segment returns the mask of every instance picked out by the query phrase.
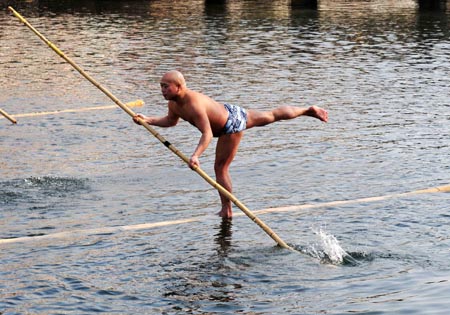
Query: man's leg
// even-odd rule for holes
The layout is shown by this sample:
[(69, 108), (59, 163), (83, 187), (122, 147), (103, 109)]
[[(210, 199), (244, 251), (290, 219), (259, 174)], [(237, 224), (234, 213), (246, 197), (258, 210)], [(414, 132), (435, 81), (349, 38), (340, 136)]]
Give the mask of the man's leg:
[(278, 121), (283, 120), (287, 120), (299, 117), (300, 116), (308, 116), (316, 118), (327, 123), (328, 119), (328, 115), (327, 111), (321, 108), (316, 106), (312, 106), (308, 108), (304, 108), (292, 106), (282, 106), (270, 111), (262, 112), (254, 110), (247, 110), (247, 129), (257, 126), (262, 126)]
[[(216, 158), (214, 167), (216, 176), (216, 181), (231, 193), (232, 193), (232, 185), (231, 178), (229, 174), (229, 167), (235, 156), (238, 150), (239, 144), (241, 139), (243, 135), (243, 131), (238, 133), (230, 134), (223, 135), (218, 138), (216, 149)], [(220, 195), (222, 207), (218, 215), (225, 218), (232, 218), (232, 208), (231, 201), (227, 198), (221, 194)]]

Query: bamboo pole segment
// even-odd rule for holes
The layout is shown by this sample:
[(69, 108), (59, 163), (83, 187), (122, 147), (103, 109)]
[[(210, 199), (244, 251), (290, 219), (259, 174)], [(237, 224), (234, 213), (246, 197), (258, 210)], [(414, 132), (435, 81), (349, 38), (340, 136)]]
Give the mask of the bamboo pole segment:
[[(86, 108), (72, 109), (67, 109), (51, 111), (43, 112), (23, 113), (19, 114), (15, 114), (14, 117), (32, 117), (39, 116), (52, 115), (66, 113), (70, 113), (81, 112), (98, 110), (113, 109), (118, 107), (115, 105), (104, 105), (106, 106), (84, 107)], [(129, 107), (140, 107), (144, 105), (144, 102), (141, 100), (136, 100), (136, 101), (125, 103)]]
[[(39, 37), (43, 41), (62, 58), (67, 62), (84, 77), (113, 101), (129, 115), (133, 118), (136, 114), (109, 91), (95, 80), (68, 57), (52, 43), (47, 39), (38, 31), (24, 18), (10, 6), (8, 8), (16, 17)], [(228, 198), (250, 218), (254, 222), (259, 226), (281, 247), (288, 249), (295, 250), (286, 243), (272, 230), (261, 220), (257, 217), (242, 203), (232, 194), (203, 171), (200, 167), (197, 167), (192, 169), (196, 172), (212, 186)], [(141, 119), (140, 122), (147, 130), (163, 144), (186, 163), (189, 164), (189, 158), (182, 153), (148, 124)]]
[(9, 120), (14, 124), (18, 123), (17, 122), (17, 120), (15, 119), (7, 113), (4, 110), (0, 109), (0, 114), (2, 115)]
[(101, 227), (82, 230), (65, 231), (48, 234), (31, 236), (27, 236), (12, 238), (0, 238), (0, 245), (6, 244), (27, 242), (36, 241), (52, 240), (57, 239), (78, 239), (84, 236), (90, 236), (100, 234), (108, 234), (129, 231), (136, 231), (161, 227), (197, 222), (201, 220), (201, 217), (194, 217), (192, 218), (157, 222), (123, 226)]
[[(98, 234), (112, 233), (116, 233), (124, 231), (134, 231), (145, 230), (160, 227), (185, 224), (202, 221), (209, 216), (198, 216), (191, 218), (157, 222), (136, 224), (132, 225), (108, 227), (102, 227), (84, 230), (64, 231), (43, 235), (27, 236), (12, 238), (0, 238), (0, 245), (5, 244), (44, 240), (55, 239), (76, 238), (82, 236), (90, 236)], [(375, 202), (395, 198), (399, 198), (419, 194), (450, 192), (450, 184), (444, 186), (434, 187), (402, 193), (373, 197), (328, 202), (312, 204), (306, 204), (256, 210), (253, 212), (260, 214), (269, 213), (286, 212), (324, 208), (360, 203)], [(238, 215), (244, 215), (240, 213)]]
[(395, 198), (399, 198), (417, 195), (421, 194), (436, 193), (450, 193), (450, 185), (444, 185), (442, 186), (432, 187), (425, 189), (416, 190), (408, 192), (385, 195), (379, 196), (362, 198), (345, 200), (341, 200), (321, 203), (313, 204), (308, 204), (287, 206), (272, 208), (263, 209), (254, 211), (255, 213), (260, 214), (272, 213), (289, 212), (304, 210), (308, 209), (327, 208), (347, 205), (359, 203), (366, 203), (382, 201)]

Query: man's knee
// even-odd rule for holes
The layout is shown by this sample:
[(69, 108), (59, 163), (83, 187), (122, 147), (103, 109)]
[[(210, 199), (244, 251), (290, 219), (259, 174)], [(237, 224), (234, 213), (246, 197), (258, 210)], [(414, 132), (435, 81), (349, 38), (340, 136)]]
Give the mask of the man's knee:
[(225, 173), (227, 172), (229, 167), (229, 163), (228, 162), (227, 164), (225, 160), (218, 160), (220, 161), (216, 161), (214, 165), (214, 169), (216, 174), (219, 173)]

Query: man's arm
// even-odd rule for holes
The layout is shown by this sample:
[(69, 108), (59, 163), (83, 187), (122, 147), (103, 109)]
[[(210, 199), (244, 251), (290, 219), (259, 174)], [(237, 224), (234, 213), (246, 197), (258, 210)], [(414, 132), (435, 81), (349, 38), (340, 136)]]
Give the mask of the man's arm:
[(209, 145), (213, 137), (213, 135), (208, 117), (205, 111), (195, 116), (194, 125), (199, 129), (202, 134), (200, 138), (199, 142), (195, 150), (190, 159), (189, 165), (191, 168), (198, 167), (200, 164), (199, 159), (200, 155), (204, 152)]
[(158, 117), (147, 116), (140, 114), (138, 114), (133, 117), (133, 121), (138, 124), (140, 124), (140, 120), (142, 120), (148, 124), (150, 125), (162, 127), (170, 127), (174, 126), (178, 123), (179, 119), (180, 118), (169, 109), (168, 113), (166, 116)]

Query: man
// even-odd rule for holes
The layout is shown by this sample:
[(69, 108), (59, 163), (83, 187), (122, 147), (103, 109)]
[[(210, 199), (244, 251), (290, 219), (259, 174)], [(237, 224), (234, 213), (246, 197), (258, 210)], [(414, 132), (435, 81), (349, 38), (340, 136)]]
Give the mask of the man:
[[(328, 122), (328, 113), (324, 109), (314, 106), (303, 108), (292, 106), (283, 106), (270, 111), (264, 112), (253, 110), (247, 110), (227, 103), (223, 104), (219, 103), (205, 95), (187, 88), (183, 75), (177, 71), (168, 71), (160, 80), (161, 91), (164, 97), (168, 102), (168, 112), (166, 116), (160, 117), (149, 117), (139, 114), (132, 118), (139, 125), (141, 119), (152, 126), (167, 127), (175, 126), (181, 118), (198, 128), (201, 133), (200, 140), (189, 161), (189, 167), (194, 168), (200, 165), (199, 158), (209, 145), (213, 137), (218, 137), (214, 169), (216, 176), (216, 181), (231, 193), (232, 185), (229, 173), (229, 167), (237, 152), (240, 141), (243, 135), (243, 130), (258, 126), (263, 126), (277, 121), (291, 119), (301, 116), (310, 116), (325, 122)], [(232, 208), (230, 199), (220, 194), (222, 207), (218, 215), (224, 218), (232, 218)]]

